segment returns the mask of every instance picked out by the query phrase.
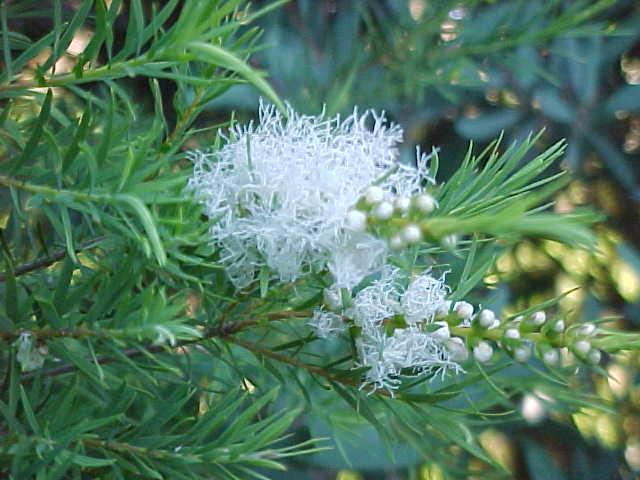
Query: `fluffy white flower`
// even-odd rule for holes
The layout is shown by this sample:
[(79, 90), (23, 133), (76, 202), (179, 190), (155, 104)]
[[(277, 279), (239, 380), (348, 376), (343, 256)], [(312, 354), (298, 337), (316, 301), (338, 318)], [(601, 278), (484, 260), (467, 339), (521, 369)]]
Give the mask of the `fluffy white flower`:
[[(448, 305), (444, 295), (449, 291), (442, 279), (437, 279), (427, 272), (409, 280), (401, 270), (387, 265), (382, 270), (379, 278), (355, 295), (352, 307), (345, 312), (361, 329), (362, 334), (358, 339), (359, 364), (368, 368), (363, 385), (370, 385), (374, 388), (385, 388), (391, 391), (396, 388), (401, 375), (427, 373), (432, 375), (443, 374), (450, 369), (457, 373), (463, 370), (454, 359), (449, 343), (449, 328), (445, 322), (434, 322), (435, 315)], [(396, 328), (391, 335), (386, 333), (384, 321), (391, 319), (396, 315), (403, 315), (407, 328)], [(438, 325), (440, 328), (427, 328), (428, 325)], [(463, 358), (459, 353), (455, 358)]]
[(422, 374), (443, 375), (449, 370), (456, 372), (462, 371), (461, 367), (451, 359), (451, 355), (446, 345), (436, 336), (421, 331), (414, 327), (395, 329), (392, 336), (383, 337), (377, 340), (365, 337), (359, 342), (360, 356), (362, 365), (369, 367), (363, 385), (369, 384), (376, 388), (386, 388), (391, 391), (396, 388), (401, 375), (418, 375)]
[(344, 331), (346, 329), (346, 325), (339, 314), (332, 313), (317, 309), (315, 310), (311, 319), (308, 324), (315, 330), (317, 336), (321, 338), (326, 338), (336, 333)]
[(418, 276), (413, 280), (405, 292), (402, 298), (402, 306), (406, 322), (412, 324), (425, 321), (432, 322), (435, 316), (445, 305), (445, 297), (448, 292), (448, 289), (443, 280), (436, 278), (427, 273)]
[(394, 267), (386, 266), (381, 271), (380, 278), (376, 280), (369, 286), (361, 290), (354, 298), (352, 307), (347, 311), (347, 315), (354, 319), (355, 323), (363, 329), (363, 335), (373, 336), (378, 334), (384, 320), (392, 317), (396, 314), (401, 312), (401, 303), (402, 287), (400, 283), (400, 270)]
[(379, 268), (385, 257), (386, 247), (385, 242), (366, 233), (346, 231), (334, 238), (329, 257), (326, 265), (333, 276), (337, 287), (352, 288), (374, 269)]
[[(290, 109), (284, 117), (272, 106), (261, 104), (258, 125), (236, 126), (225, 137), (225, 146), (214, 152), (193, 151), (188, 155), (195, 165), (189, 185), (204, 206), (204, 211), (212, 222), (212, 241), (221, 247), (221, 258), (232, 281), (240, 288), (249, 284), (261, 267), (268, 266), (283, 281), (292, 281), (306, 271), (329, 268), (339, 286), (351, 288), (381, 263), (386, 250), (384, 243), (363, 232), (347, 231), (345, 224), (349, 212), (363, 194), (372, 195), (370, 187), (376, 182), (373, 192), (379, 200), (387, 196), (416, 194), (428, 180), (427, 156), (418, 154), (416, 166), (401, 164), (397, 147), (402, 139), (401, 127), (386, 122), (384, 115), (369, 111), (359, 115), (357, 109), (347, 118), (300, 115)], [(357, 268), (340, 267), (345, 258)], [(350, 224), (362, 225), (352, 218)]]

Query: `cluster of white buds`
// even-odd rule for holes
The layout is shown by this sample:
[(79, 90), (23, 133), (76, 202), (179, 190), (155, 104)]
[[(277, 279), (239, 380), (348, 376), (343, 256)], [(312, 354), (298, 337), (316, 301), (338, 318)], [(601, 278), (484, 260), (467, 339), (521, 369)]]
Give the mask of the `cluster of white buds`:
[(570, 339), (569, 348), (578, 358), (593, 365), (597, 365), (601, 362), (602, 354), (600, 350), (594, 347), (592, 342), (594, 337), (598, 334), (598, 329), (595, 324), (589, 323), (584, 323), (575, 326), (567, 331), (567, 335)]
[[(540, 359), (549, 367), (559, 366), (569, 350), (581, 360), (595, 365), (600, 363), (602, 354), (600, 350), (593, 346), (592, 339), (599, 332), (594, 324), (582, 324), (567, 330), (564, 320), (560, 319), (549, 321), (545, 312), (541, 311), (534, 312), (528, 315), (520, 315), (504, 323), (497, 320), (493, 311), (484, 309), (473, 320), (474, 335), (478, 338), (477, 342), (483, 345), (478, 351), (477, 360), (484, 363), (490, 356), (486, 338), (491, 338), (497, 346), (508, 353), (518, 362), (523, 363), (528, 361), (535, 351)], [(498, 329), (495, 335), (488, 331)]]
[(549, 367), (558, 367), (571, 351), (578, 359), (591, 364), (598, 364), (601, 360), (602, 352), (594, 346), (593, 337), (599, 333), (595, 325), (587, 323), (567, 329), (563, 319), (549, 319), (543, 310), (524, 315), (520, 315), (505, 321), (500, 320), (494, 311), (486, 308), (475, 311), (473, 305), (462, 300), (452, 305), (450, 301), (443, 303), (435, 318), (444, 321), (452, 327), (456, 327), (456, 332), (466, 337), (466, 344), (478, 362), (486, 363), (492, 360), (495, 349), (506, 351), (516, 362), (525, 363), (535, 354)]
[[(434, 212), (438, 207), (438, 202), (430, 193), (423, 191), (412, 196), (387, 192), (378, 186), (370, 186), (352, 209), (348, 212), (346, 225), (353, 230), (363, 232), (368, 230), (383, 238), (387, 239), (390, 247), (395, 250), (421, 242), (425, 238), (419, 220)], [(447, 242), (453, 245), (458, 242), (456, 237), (442, 239), (443, 244)], [(394, 219), (400, 221), (394, 223)]]

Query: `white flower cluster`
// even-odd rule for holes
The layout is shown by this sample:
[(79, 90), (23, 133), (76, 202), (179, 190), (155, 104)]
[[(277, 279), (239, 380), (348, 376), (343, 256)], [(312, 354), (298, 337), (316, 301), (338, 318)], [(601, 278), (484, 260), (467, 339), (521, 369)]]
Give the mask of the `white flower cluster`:
[[(368, 368), (363, 385), (371, 385), (374, 389), (385, 388), (391, 391), (399, 385), (401, 375), (443, 374), (447, 371), (461, 372), (459, 342), (451, 342), (448, 323), (441, 321), (436, 321), (436, 317), (446, 315), (450, 304), (445, 298), (449, 290), (443, 280), (426, 273), (409, 280), (398, 268), (386, 266), (381, 271), (380, 278), (356, 294), (350, 307), (343, 313), (361, 330), (356, 342), (360, 365)], [(325, 337), (344, 330), (346, 326), (341, 316), (330, 312), (316, 311), (310, 323), (319, 336)], [(390, 330), (388, 323), (399, 317), (403, 319), (404, 325)]]
[(400, 163), (397, 146), (403, 140), (401, 127), (386, 122), (384, 115), (369, 111), (359, 115), (357, 109), (347, 118), (299, 115), (290, 108), (283, 116), (272, 106), (260, 104), (259, 125), (236, 126), (225, 136), (226, 144), (217, 152), (192, 151), (189, 155), (194, 164), (194, 172), (189, 182), (212, 222), (211, 231), (213, 242), (221, 246), (223, 262), (233, 283), (240, 288), (252, 283), (258, 270), (266, 266), (283, 281), (292, 281), (306, 271), (329, 269), (339, 287), (352, 288), (385, 261), (386, 243), (363, 231), (356, 231), (346, 227), (348, 212), (373, 184), (384, 196), (411, 195), (419, 191), (428, 178), (427, 156), (418, 154), (417, 167)]
[(19, 336), (15, 343), (17, 347), (17, 352), (16, 357), (21, 366), (22, 372), (27, 372), (39, 369), (43, 366), (47, 352), (46, 346), (40, 347), (36, 346), (35, 338), (30, 332), (24, 331)]

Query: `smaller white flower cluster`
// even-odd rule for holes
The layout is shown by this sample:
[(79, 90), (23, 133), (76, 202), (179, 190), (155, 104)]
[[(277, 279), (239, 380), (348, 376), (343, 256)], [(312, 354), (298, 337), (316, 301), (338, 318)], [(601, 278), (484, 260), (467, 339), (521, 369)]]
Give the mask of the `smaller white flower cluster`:
[[(549, 367), (559, 366), (562, 359), (571, 352), (579, 359), (592, 365), (601, 362), (601, 351), (593, 345), (598, 331), (594, 324), (583, 324), (567, 329), (562, 319), (549, 320), (542, 310), (501, 322), (493, 310), (485, 308), (475, 312), (473, 305), (465, 301), (453, 303), (446, 299), (449, 290), (442, 278), (437, 278), (427, 272), (409, 279), (399, 268), (385, 266), (376, 280), (345, 302), (340, 289), (332, 288), (324, 291), (324, 304), (330, 311), (316, 309), (310, 323), (318, 336), (324, 338), (336, 335), (353, 325), (358, 356), (356, 364), (367, 368), (362, 386), (371, 386), (373, 390), (384, 388), (392, 393), (400, 385), (401, 377), (426, 374), (434, 376), (463, 372), (462, 364), (471, 354), (477, 362), (485, 364), (491, 362), (496, 347), (511, 356), (517, 363), (528, 362), (534, 352)], [(452, 336), (453, 327), (458, 336)]]
[[(359, 358), (357, 364), (368, 368), (362, 386), (371, 385), (374, 389), (385, 388), (392, 392), (399, 385), (401, 376), (422, 374), (443, 375), (448, 371), (456, 373), (463, 371), (459, 363), (467, 358), (466, 348), (461, 338), (451, 338), (448, 322), (436, 320), (447, 314), (451, 304), (445, 298), (449, 290), (442, 278), (437, 278), (426, 272), (409, 280), (398, 268), (387, 266), (380, 272), (380, 277), (369, 286), (359, 291), (351, 301), (351, 306), (339, 314), (318, 309), (309, 323), (322, 338), (345, 331), (347, 324), (342, 318), (349, 319), (359, 330), (360, 334), (356, 340)], [(335, 291), (325, 292), (325, 303), (332, 308), (341, 305)]]
[(37, 346), (34, 337), (31, 332), (25, 331), (19, 334), (19, 336), (15, 343), (17, 347), (17, 352), (16, 356), (18, 363), (20, 363), (22, 371), (27, 372), (39, 369), (43, 366), (47, 352), (46, 346)]

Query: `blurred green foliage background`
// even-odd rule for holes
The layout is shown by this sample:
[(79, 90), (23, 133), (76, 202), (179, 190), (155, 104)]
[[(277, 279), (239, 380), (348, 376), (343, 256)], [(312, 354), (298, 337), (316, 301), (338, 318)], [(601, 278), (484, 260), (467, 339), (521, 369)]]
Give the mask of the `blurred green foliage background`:
[[(415, 146), (440, 149), (441, 183), (456, 168), (471, 140), (480, 147), (503, 131), (506, 144), (544, 128), (540, 150), (562, 137), (567, 139), (570, 148), (560, 168), (572, 170), (575, 178), (556, 200), (555, 209), (566, 212), (590, 204), (606, 214), (606, 220), (598, 226), (599, 251), (591, 254), (549, 242), (524, 242), (503, 252), (493, 273), (486, 278), (486, 303), (496, 309), (514, 310), (572, 290), (561, 302), (562, 311), (575, 320), (592, 320), (606, 316), (617, 317), (621, 327), (636, 329), (640, 323), (640, 64), (640, 2), (628, 1), (488, 1), (374, 0), (364, 1), (298, 0), (263, 19), (265, 48), (253, 57), (254, 65), (267, 71), (274, 89), (298, 110), (315, 114), (324, 108), (329, 114), (350, 112), (353, 107), (382, 109), (405, 129), (405, 154), (410, 157)], [(498, 426), (481, 432), (481, 442), (492, 457), (515, 470), (517, 477), (543, 480), (633, 478), (640, 469), (640, 388), (637, 355), (608, 359), (607, 377), (580, 377), (579, 382), (593, 382), (598, 395), (613, 402), (617, 409), (608, 414), (588, 410), (573, 416), (555, 414), (531, 427)], [(442, 478), (437, 466), (424, 465), (405, 474), (392, 465), (373, 461), (369, 443), (360, 441), (348, 457), (363, 459), (337, 475), (339, 479), (380, 478)], [(235, 86), (211, 104), (211, 115), (233, 110), (250, 117), (255, 111), (259, 96), (251, 87)], [(318, 468), (336, 468), (337, 458), (326, 455)]]

